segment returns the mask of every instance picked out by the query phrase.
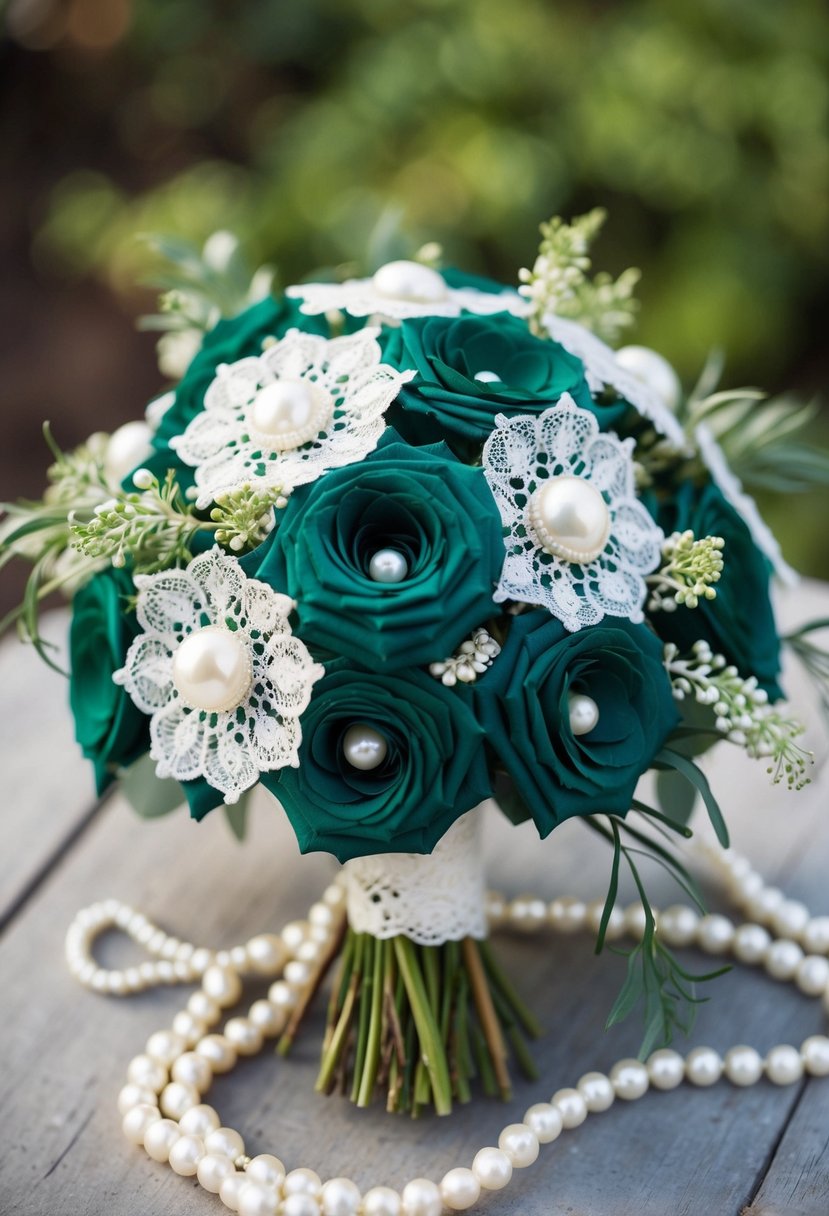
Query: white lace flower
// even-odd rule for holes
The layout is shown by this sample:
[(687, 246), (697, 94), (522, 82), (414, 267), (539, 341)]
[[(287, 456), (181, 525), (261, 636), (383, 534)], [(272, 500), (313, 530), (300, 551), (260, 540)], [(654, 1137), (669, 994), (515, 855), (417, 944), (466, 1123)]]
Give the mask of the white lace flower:
[(496, 427), (485, 443), (482, 465), (504, 524), (506, 556), (495, 599), (541, 604), (549, 609), (571, 632), (598, 622), (607, 614), (641, 622), (646, 589), (643, 576), (659, 566), (663, 534), (635, 495), (632, 459), (633, 439), (620, 440), (613, 434), (601, 433), (595, 417), (565, 393), (557, 404), (538, 416), (496, 417)]
[(376, 328), (367, 328), (355, 334), (330, 340), (294, 329), (259, 356), (220, 366), (205, 396), (204, 409), (171, 444), (185, 463), (196, 467), (197, 507), (206, 508), (219, 492), (236, 490), (245, 485), (287, 491), (315, 479), (329, 469), (357, 462), (374, 449), (384, 429), (384, 412), (414, 372), (400, 372), (382, 363)]
[(694, 434), (701, 458), (723, 496), (744, 520), (756, 545), (769, 561), (781, 582), (788, 587), (795, 587), (800, 580), (798, 573), (784, 560), (779, 543), (769, 527), (762, 518), (754, 499), (744, 491), (741, 483), (728, 464), (725, 454), (707, 424), (701, 422), (696, 426)]
[(343, 311), (355, 317), (376, 316), (385, 320), (397, 321), (420, 316), (458, 316), (463, 310), (484, 315), (505, 311), (522, 316), (527, 315), (530, 306), (516, 292), (488, 293), (469, 288), (451, 289), (438, 272), (422, 264), (406, 261), (395, 261), (382, 266), (373, 277), (347, 280), (342, 283), (312, 283), (295, 285), (286, 289), (286, 296), (303, 300), (300, 311), (311, 316), (336, 311)]
[(682, 428), (661, 394), (651, 385), (619, 363), (615, 352), (593, 333), (575, 321), (548, 313), (543, 317), (543, 324), (550, 336), (583, 362), (588, 386), (594, 394), (599, 393), (607, 386), (611, 387), (653, 424), (657, 431), (669, 438), (678, 448), (683, 449), (687, 446)]
[(203, 777), (231, 803), (256, 782), (260, 774), (289, 765), (296, 768), (301, 737), (299, 717), (309, 702), (312, 685), (324, 673), (300, 640), (292, 636), (288, 620), (294, 601), (259, 581), (246, 578), (237, 560), (217, 548), (198, 556), (183, 570), (173, 570), (134, 579), (138, 589), (137, 616), (144, 632), (132, 642), (123, 668), (113, 674), (115, 682), (124, 686), (139, 709), (151, 716), (151, 756), (157, 763), (157, 775), (183, 781)]

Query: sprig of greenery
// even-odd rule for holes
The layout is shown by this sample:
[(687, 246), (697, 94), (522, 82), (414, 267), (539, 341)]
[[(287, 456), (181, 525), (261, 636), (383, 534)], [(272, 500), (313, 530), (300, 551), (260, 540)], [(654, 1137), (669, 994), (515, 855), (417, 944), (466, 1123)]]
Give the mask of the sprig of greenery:
[(805, 624), (783, 638), (784, 643), (789, 646), (804, 668), (817, 689), (824, 715), (829, 716), (829, 650), (815, 642), (812, 635), (820, 631), (829, 630), (829, 618), (821, 618)]
[(722, 537), (707, 536), (697, 540), (691, 530), (675, 532), (664, 541), (662, 550), (664, 565), (646, 579), (650, 589), (649, 610), (674, 611), (678, 605), (691, 609), (696, 608), (701, 597), (710, 601), (716, 597), (715, 583), (719, 581), (723, 567), (722, 552), (725, 543)]
[(540, 226), (542, 237), (538, 255), (532, 268), (519, 270), (520, 292), (532, 305), (531, 324), (535, 332), (544, 334), (543, 316), (549, 313), (578, 321), (606, 341), (615, 343), (626, 328), (632, 325), (639, 303), (632, 297), (641, 272), (630, 267), (616, 279), (603, 271), (589, 278), (591, 266), (590, 249), (607, 216), (603, 208), (596, 208), (568, 223), (558, 216)]
[(232, 491), (220, 493), (216, 496), (214, 507), (210, 510), (210, 518), (216, 525), (215, 537), (217, 542), (228, 547), (232, 552), (237, 553), (256, 547), (267, 535), (273, 523), (273, 509), (283, 509), (287, 504), (287, 497), (278, 489), (261, 490), (246, 485)]

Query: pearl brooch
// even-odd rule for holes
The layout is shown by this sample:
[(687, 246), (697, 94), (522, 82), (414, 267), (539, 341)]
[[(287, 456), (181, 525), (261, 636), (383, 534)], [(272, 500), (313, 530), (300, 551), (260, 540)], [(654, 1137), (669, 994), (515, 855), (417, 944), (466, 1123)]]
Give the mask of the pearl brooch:
[(334, 400), (330, 392), (313, 381), (285, 378), (264, 385), (256, 394), (247, 414), (251, 431), (265, 440), (277, 453), (298, 448), (314, 439), (326, 426), (333, 414)]
[(590, 482), (580, 477), (568, 475), (558, 475), (545, 482), (535, 490), (528, 505), (527, 518), (541, 545), (547, 552), (563, 560), (578, 563), (590, 562), (598, 558), (606, 546), (610, 531), (610, 513), (601, 492)]
[(189, 708), (210, 713), (229, 711), (236, 708), (246, 697), (252, 684), (252, 667), (248, 652), (242, 639), (228, 629), (213, 625), (194, 631), (185, 638), (173, 655), (172, 670), (173, 682), (182, 700)]

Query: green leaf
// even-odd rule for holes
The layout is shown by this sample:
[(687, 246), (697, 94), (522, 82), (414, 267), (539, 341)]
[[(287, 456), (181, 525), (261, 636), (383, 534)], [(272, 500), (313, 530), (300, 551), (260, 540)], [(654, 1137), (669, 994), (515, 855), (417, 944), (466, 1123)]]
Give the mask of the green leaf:
[(697, 799), (697, 788), (675, 771), (663, 770), (656, 773), (656, 793), (660, 808), (668, 818), (679, 825), (688, 824)]
[(726, 824), (718, 803), (702, 770), (688, 758), (669, 748), (663, 748), (656, 758), (656, 763), (660, 761), (684, 776), (696, 789), (702, 797), (719, 843), (726, 849), (729, 845), (729, 836)]
[(121, 790), (134, 811), (142, 818), (151, 819), (161, 817), (175, 810), (183, 804), (186, 799), (179, 783), (171, 779), (161, 779), (156, 776), (155, 763), (147, 754), (119, 773)]

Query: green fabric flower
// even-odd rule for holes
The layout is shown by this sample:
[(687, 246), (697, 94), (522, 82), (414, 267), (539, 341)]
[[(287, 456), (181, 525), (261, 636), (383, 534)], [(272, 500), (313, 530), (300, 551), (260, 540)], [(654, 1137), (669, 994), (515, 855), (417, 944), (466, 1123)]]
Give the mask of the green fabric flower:
[[(577, 815), (626, 814), (637, 782), (680, 719), (663, 665), (661, 643), (648, 627), (614, 619), (571, 634), (544, 610), (532, 610), (514, 619), (505, 646), (488, 673), (474, 685), (475, 703), (491, 744), (543, 838), (564, 819)], [(583, 694), (593, 699), (598, 709), (598, 723), (588, 733), (576, 735), (570, 727), (569, 694)]]
[(667, 535), (690, 528), (696, 537), (721, 536), (725, 542), (722, 574), (716, 585), (716, 598), (710, 601), (702, 599), (697, 608), (653, 613), (653, 624), (661, 636), (687, 652), (696, 640), (706, 640), (716, 653), (721, 653), (745, 677), (753, 674), (772, 700), (784, 696), (777, 678), (781, 672), (780, 643), (769, 593), (770, 569), (767, 560), (756, 546), (746, 523), (711, 481), (701, 488), (687, 481), (653, 511), (653, 503), (646, 502)]
[[(299, 754), (300, 766), (262, 775), (262, 781), (281, 802), (294, 828), (302, 852), (328, 851), (343, 862), (353, 857), (385, 852), (429, 853), (452, 824), (461, 815), (489, 796), (491, 789), (483, 747), (483, 732), (468, 705), (435, 679), (416, 669), (393, 675), (364, 670), (341, 658), (330, 663), (301, 719), (303, 739)], [(345, 758), (343, 743), (346, 732), (354, 724), (365, 724), (381, 733), (387, 744), (387, 756), (377, 768), (367, 771), (356, 769)]]
[(74, 716), (76, 737), (85, 757), (93, 761), (97, 790), (101, 794), (114, 778), (116, 767), (130, 764), (149, 749), (149, 718), (136, 708), (126, 691), (112, 682), (113, 672), (123, 666), (129, 645), (140, 630), (134, 613), (127, 611), (124, 598), (135, 593), (132, 578), (124, 571), (111, 568), (96, 575), (75, 594), (70, 632), (70, 705)]
[[(384, 671), (441, 659), (494, 612), (492, 596), (504, 558), (500, 517), (481, 470), (461, 464), (444, 446), (414, 448), (387, 431), (378, 448), (360, 463), (337, 469), (294, 492), (257, 564), (246, 558), (245, 571), (297, 600), (298, 634), (308, 643), (365, 663), (370, 655)], [(398, 583), (377, 582), (368, 574), (372, 557), (380, 550), (393, 549), (404, 556), (409, 573)]]
[[(581, 361), (555, 342), (534, 337), (523, 320), (502, 312), (493, 316), (427, 317), (405, 321), (387, 336), (383, 357), (398, 367), (416, 369), (417, 377), (403, 388), (388, 419), (407, 437), (419, 443), (437, 436), (481, 444), (492, 431), (496, 414), (539, 414), (569, 392), (581, 407), (594, 409)], [(480, 373), (489, 373), (498, 379), (475, 379)]]

